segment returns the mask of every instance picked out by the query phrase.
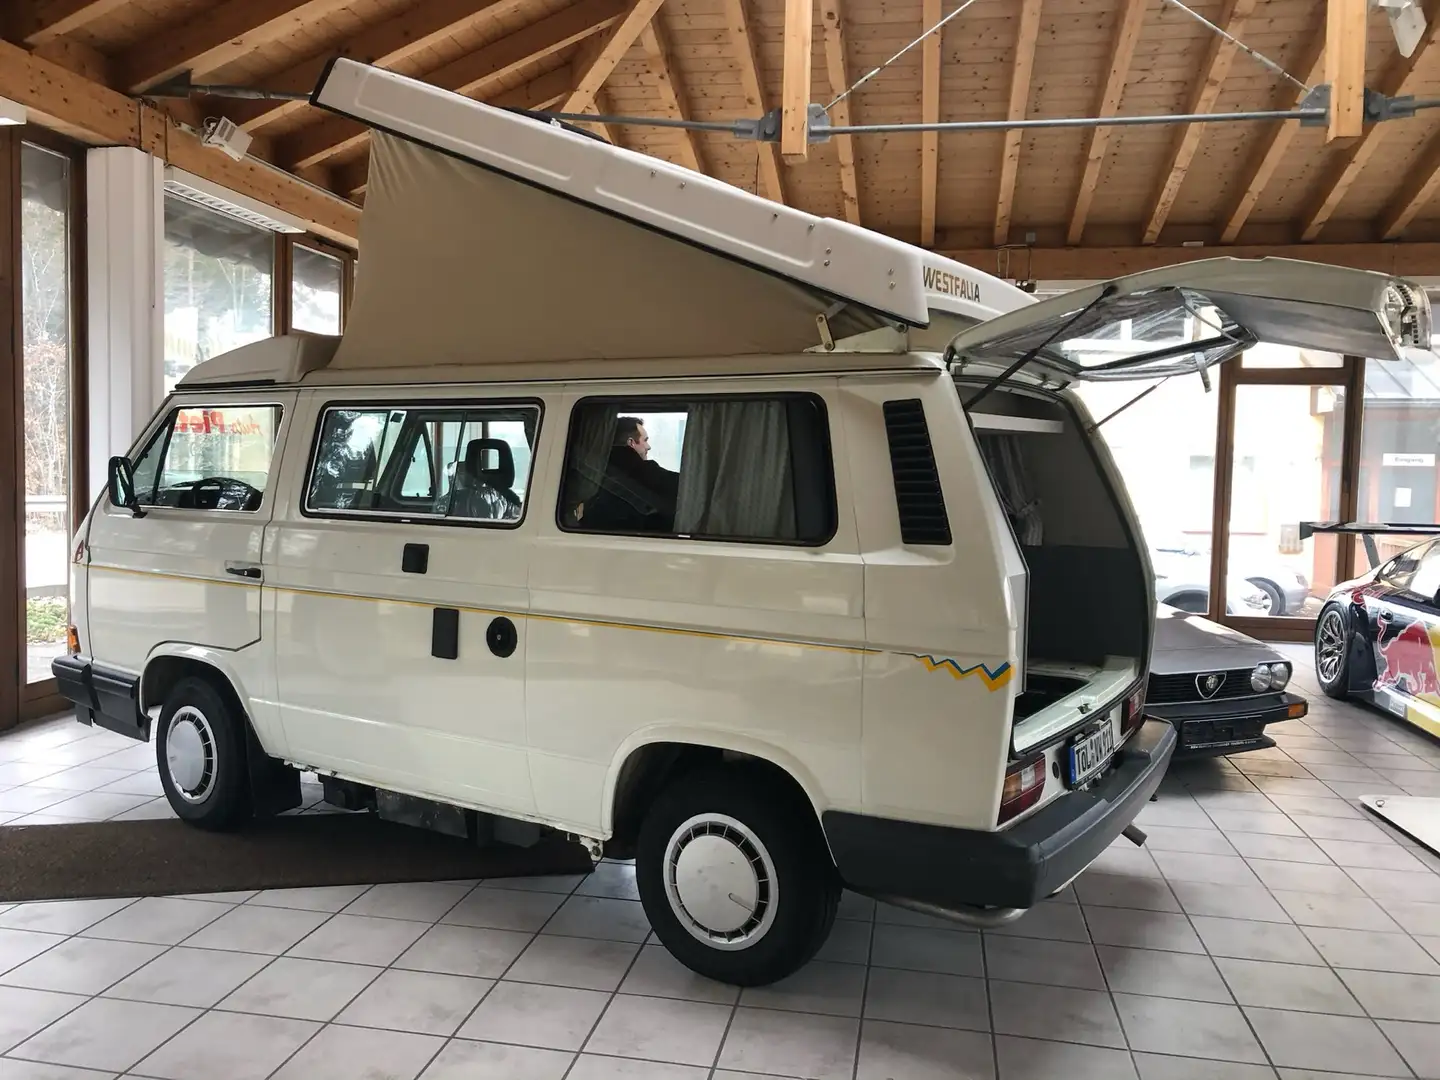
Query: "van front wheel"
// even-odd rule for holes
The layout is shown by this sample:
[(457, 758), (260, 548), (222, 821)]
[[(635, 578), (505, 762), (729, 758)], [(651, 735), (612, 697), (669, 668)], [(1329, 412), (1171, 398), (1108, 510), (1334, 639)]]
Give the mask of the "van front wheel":
[(808, 962), (823, 944), (834, 924), (841, 888), (812, 809), (801, 793), (762, 771), (735, 766), (679, 776), (655, 801), (641, 825), (636, 852), (637, 885), (644, 908), (658, 938), (677, 959), (699, 974), (731, 985), (767, 985), (787, 976)]
[(162, 786), (170, 806), (181, 819), (200, 827), (217, 831), (230, 828), (249, 816), (250, 807), (246, 779), (244, 719), (207, 680), (191, 677), (178, 682), (164, 703), (156, 730), (156, 755)]

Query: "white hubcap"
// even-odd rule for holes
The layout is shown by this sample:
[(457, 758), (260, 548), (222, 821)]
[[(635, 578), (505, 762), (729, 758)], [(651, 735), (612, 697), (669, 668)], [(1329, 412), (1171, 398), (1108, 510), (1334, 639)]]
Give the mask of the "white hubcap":
[(180, 795), (189, 802), (200, 802), (208, 795), (215, 778), (215, 740), (208, 721), (200, 711), (190, 705), (177, 710), (168, 729), (166, 739), (166, 760), (172, 784)]
[(713, 947), (728, 951), (747, 947), (769, 930), (775, 916), (779, 888), (770, 854), (752, 831), (740, 822), (725, 815), (707, 814), (694, 816), (676, 829), (667, 845), (665, 861), (665, 887), (673, 912), (691, 935)]

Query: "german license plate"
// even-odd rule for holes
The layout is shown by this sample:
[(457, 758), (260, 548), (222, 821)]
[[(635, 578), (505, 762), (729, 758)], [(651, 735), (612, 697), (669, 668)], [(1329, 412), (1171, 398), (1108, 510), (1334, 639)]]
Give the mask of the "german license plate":
[(1108, 721), (1095, 731), (1079, 737), (1068, 748), (1068, 782), (1071, 787), (1082, 785), (1102, 770), (1111, 759), (1115, 751), (1114, 726)]

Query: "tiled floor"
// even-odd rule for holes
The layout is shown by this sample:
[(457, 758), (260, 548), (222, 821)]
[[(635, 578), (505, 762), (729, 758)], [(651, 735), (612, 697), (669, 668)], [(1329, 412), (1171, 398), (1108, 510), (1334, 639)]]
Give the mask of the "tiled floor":
[[(0, 1080), (77, 1080), (120, 1075), (178, 1080), (563, 1080), (756, 1080), (761, 1076), (851, 1080), (1277, 1080), (1374, 1076), (1440, 1078), (1440, 860), (1365, 815), (1355, 797), (1385, 791), (1440, 795), (1440, 744), (1371, 711), (1329, 703), (1302, 674), (1313, 714), (1278, 731), (1279, 750), (1173, 769), (1160, 798), (1142, 812), (1149, 848), (1119, 842), (1068, 891), (1002, 932), (979, 934), (849, 896), (822, 957), (783, 985), (741, 992), (693, 977), (650, 940), (628, 865), (606, 863), (588, 879), (500, 880), (0, 906)], [(64, 720), (0, 737), (0, 823), (164, 814), (150, 750)]]

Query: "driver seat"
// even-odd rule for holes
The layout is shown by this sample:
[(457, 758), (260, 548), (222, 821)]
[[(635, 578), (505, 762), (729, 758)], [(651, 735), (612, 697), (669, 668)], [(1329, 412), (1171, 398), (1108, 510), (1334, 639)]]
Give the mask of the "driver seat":
[(457, 473), (446, 511), (446, 516), (483, 520), (518, 520), (521, 512), (521, 500), (513, 490), (515, 471), (511, 446), (504, 439), (474, 439), (468, 443), (462, 467)]

